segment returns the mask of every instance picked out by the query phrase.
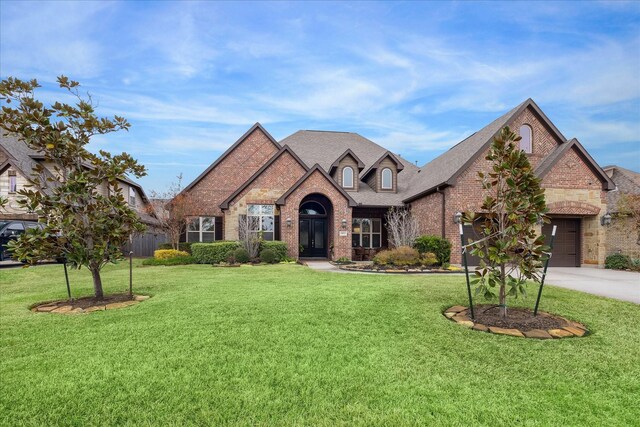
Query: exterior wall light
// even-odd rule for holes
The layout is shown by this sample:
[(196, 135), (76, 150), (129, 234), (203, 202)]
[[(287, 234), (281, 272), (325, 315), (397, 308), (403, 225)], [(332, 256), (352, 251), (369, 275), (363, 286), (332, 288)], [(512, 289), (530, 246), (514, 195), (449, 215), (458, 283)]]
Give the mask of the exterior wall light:
[(459, 211), (455, 213), (453, 217), (453, 220), (455, 224), (461, 224), (462, 220), (462, 218), (463, 214)]
[(342, 229), (346, 229), (347, 227), (347, 221), (346, 219), (342, 219), (341, 223), (342, 227)]
[(612, 221), (612, 217), (610, 213), (607, 212), (607, 213), (600, 218), (602, 227), (603, 226), (608, 226), (610, 225)]
[(292, 219), (289, 217), (287, 217), (286, 222), (287, 227), (290, 228), (292, 225)]

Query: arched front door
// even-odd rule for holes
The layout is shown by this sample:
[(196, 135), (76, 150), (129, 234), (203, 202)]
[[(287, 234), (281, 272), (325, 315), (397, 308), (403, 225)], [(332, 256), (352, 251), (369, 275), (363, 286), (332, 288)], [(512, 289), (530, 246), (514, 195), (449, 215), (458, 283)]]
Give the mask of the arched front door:
[(327, 206), (319, 199), (303, 200), (300, 206), (299, 213), (299, 233), (300, 257), (328, 257), (328, 220), (329, 214)]

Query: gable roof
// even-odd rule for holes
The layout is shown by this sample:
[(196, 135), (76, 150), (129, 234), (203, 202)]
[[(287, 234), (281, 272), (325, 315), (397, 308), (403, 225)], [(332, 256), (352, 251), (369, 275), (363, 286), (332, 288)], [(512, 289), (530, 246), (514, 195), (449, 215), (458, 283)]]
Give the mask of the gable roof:
[(356, 154), (349, 148), (345, 151), (345, 152), (336, 159), (331, 165), (329, 172), (331, 174), (337, 168), (339, 164), (346, 156), (350, 156), (356, 161), (358, 168), (359, 172), (363, 170), (365, 166), (364, 164)]
[[(373, 164), (389, 150), (356, 133), (348, 132), (323, 131), (313, 130), (300, 130), (280, 141), (281, 144), (289, 145), (307, 165), (317, 164), (326, 171), (330, 172), (336, 153), (344, 153), (348, 148), (366, 167)], [(401, 163), (406, 170), (416, 171), (419, 169), (414, 164), (396, 155), (397, 161)]]
[(399, 160), (394, 154), (389, 151), (387, 151), (375, 162), (371, 165), (367, 171), (363, 173), (361, 179), (365, 180), (370, 173), (378, 168), (380, 164), (384, 159), (389, 158), (396, 164), (397, 168), (397, 172), (401, 172), (404, 168), (403, 164)]
[(353, 198), (341, 187), (336, 183), (320, 165), (316, 163), (313, 167), (308, 170), (293, 186), (276, 201), (276, 205), (281, 205), (285, 204), (286, 200), (290, 194), (298, 188), (301, 184), (305, 182), (307, 178), (317, 171), (323, 175), (348, 201), (350, 207), (354, 207), (358, 205)]
[(615, 189), (615, 184), (601, 167), (594, 160), (576, 138), (574, 138), (569, 141), (560, 145), (545, 158), (537, 167), (534, 172), (538, 177), (542, 179), (564, 155), (565, 153), (569, 152), (572, 148), (576, 148), (578, 152), (592, 171), (599, 177), (603, 185), (603, 190), (611, 190)]
[(422, 167), (412, 182), (411, 187), (420, 189), (402, 201), (409, 202), (435, 191), (439, 187), (454, 185), (458, 176), (466, 170), (489, 146), (497, 133), (514, 118), (527, 108), (531, 108), (543, 123), (563, 144), (567, 140), (530, 97), (522, 103), (498, 118), (480, 130), (474, 133), (444, 153)]
[(609, 165), (602, 168), (605, 172), (609, 176), (608, 172), (617, 170), (620, 173), (625, 176), (630, 180), (636, 185), (640, 188), (640, 173), (636, 172), (632, 170), (615, 165)]
[(188, 185), (182, 191), (188, 191), (202, 179), (221, 162), (238, 146), (249, 136), (257, 129), (261, 130), (266, 137), (279, 149), (283, 147), (269, 134), (259, 122), (257, 122), (247, 131), (222, 154), (206, 169)]
[(305, 163), (301, 160), (289, 146), (285, 145), (276, 153), (257, 171), (235, 191), (226, 199), (219, 205), (222, 210), (228, 209), (229, 203), (243, 191), (256, 179), (284, 153), (287, 152), (302, 166), (305, 171), (308, 171), (309, 169)]

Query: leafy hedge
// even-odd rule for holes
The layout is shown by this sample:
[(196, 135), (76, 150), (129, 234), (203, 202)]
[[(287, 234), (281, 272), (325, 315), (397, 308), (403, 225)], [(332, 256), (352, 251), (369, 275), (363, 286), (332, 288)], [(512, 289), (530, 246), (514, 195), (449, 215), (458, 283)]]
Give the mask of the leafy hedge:
[(435, 255), (439, 265), (443, 265), (450, 262), (451, 252), (451, 244), (448, 240), (438, 236), (428, 235), (424, 235), (417, 238), (415, 242), (414, 247), (422, 254), (430, 252)]
[[(191, 246), (193, 242), (180, 242), (178, 245), (178, 250), (186, 252), (190, 254), (191, 254)], [(158, 245), (158, 249), (162, 250), (165, 249), (173, 249), (173, 247), (171, 243), (163, 243)]]
[(288, 248), (286, 243), (281, 241), (262, 241), (260, 245), (260, 253), (268, 249), (274, 252), (275, 258), (275, 262), (281, 262), (288, 258), (287, 257)]
[(628, 256), (621, 254), (613, 254), (606, 257), (605, 262), (605, 268), (608, 269), (624, 270), (629, 269), (631, 264), (631, 260)]
[(217, 241), (219, 242), (207, 243), (193, 243), (191, 246), (191, 252), (193, 257), (196, 261), (196, 263), (203, 264), (218, 264), (222, 262), (226, 262), (230, 255), (232, 255), (235, 250), (240, 247), (239, 243), (234, 241)]
[(188, 252), (171, 249), (160, 249), (155, 251), (154, 252), (154, 257), (155, 259), (164, 260), (173, 258), (189, 256)]

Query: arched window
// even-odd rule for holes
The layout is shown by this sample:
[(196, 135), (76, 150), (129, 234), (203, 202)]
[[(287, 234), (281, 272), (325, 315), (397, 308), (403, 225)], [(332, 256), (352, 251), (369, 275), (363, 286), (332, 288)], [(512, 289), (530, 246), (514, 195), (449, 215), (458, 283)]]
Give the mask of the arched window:
[(384, 189), (391, 189), (393, 188), (392, 181), (392, 173), (391, 169), (385, 167), (382, 171), (381, 188)]
[(520, 133), (521, 139), (519, 142), (520, 149), (527, 153), (532, 153), (532, 128), (528, 125), (522, 125), (520, 128)]
[(348, 188), (353, 188), (354, 186), (354, 176), (353, 168), (349, 166), (347, 166), (343, 168), (342, 173), (342, 181), (343, 187)]
[(300, 215), (326, 215), (326, 212), (324, 208), (320, 203), (313, 201), (307, 201), (301, 205), (299, 212)]

